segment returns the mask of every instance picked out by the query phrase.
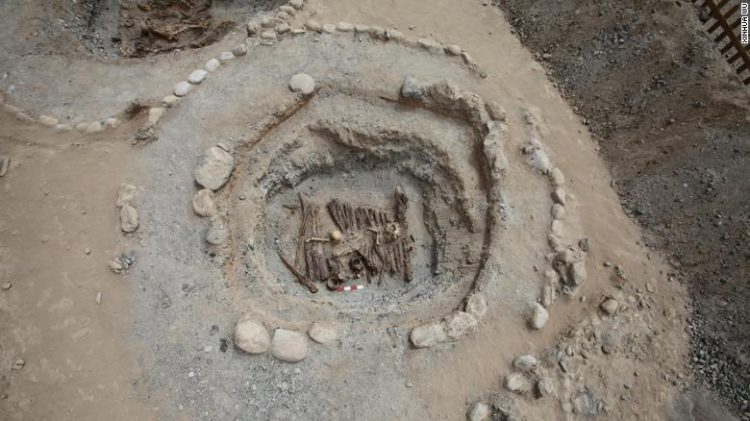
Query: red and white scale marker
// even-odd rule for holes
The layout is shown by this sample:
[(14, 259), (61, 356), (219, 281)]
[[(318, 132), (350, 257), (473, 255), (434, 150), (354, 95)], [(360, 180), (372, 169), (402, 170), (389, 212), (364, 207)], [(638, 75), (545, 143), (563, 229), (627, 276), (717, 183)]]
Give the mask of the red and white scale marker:
[(337, 287), (336, 291), (339, 292), (348, 292), (360, 290), (365, 289), (365, 285), (353, 285), (351, 286), (347, 286)]

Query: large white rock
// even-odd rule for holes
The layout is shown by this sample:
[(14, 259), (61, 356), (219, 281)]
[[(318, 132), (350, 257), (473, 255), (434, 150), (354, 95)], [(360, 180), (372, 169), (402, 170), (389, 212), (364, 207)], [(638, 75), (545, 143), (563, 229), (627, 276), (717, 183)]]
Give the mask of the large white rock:
[(202, 186), (215, 191), (221, 188), (227, 181), (233, 169), (234, 159), (229, 153), (217, 146), (213, 146), (207, 150), (200, 160), (199, 164), (194, 173), (195, 181)]
[(190, 74), (188, 78), (188, 81), (193, 84), (200, 84), (206, 77), (208, 73), (206, 70), (201, 69), (197, 69)]
[(235, 346), (248, 353), (253, 354), (260, 354), (266, 352), (270, 345), (270, 337), (266, 328), (260, 322), (250, 319), (239, 321), (235, 327), (234, 338)]
[(411, 330), (410, 339), (413, 345), (418, 348), (422, 348), (431, 347), (446, 340), (446, 334), (444, 326), (439, 323), (430, 323), (432, 324), (422, 325)]
[(181, 81), (174, 85), (173, 92), (175, 96), (180, 97), (186, 96), (190, 91), (191, 90), (191, 86), (189, 82), (185, 81)]
[(206, 71), (210, 72), (214, 72), (215, 71), (219, 68), (221, 64), (219, 60), (215, 58), (211, 58), (213, 59), (208, 60), (205, 65), (204, 67)]
[(447, 336), (452, 339), (457, 339), (475, 331), (478, 323), (476, 318), (472, 314), (465, 312), (457, 312), (450, 317), (447, 322)]
[(467, 415), (467, 421), (490, 421), (492, 413), (491, 408), (486, 404), (480, 401), (473, 403)]
[(517, 369), (523, 371), (529, 371), (534, 369), (538, 364), (538, 360), (534, 356), (530, 355), (522, 355), (515, 358), (513, 362), (513, 366)]
[(294, 363), (300, 361), (306, 357), (308, 352), (307, 340), (303, 334), (294, 331), (278, 328), (274, 333), (271, 345), (271, 352), (274, 357), (282, 361)]
[(214, 199), (213, 194), (210, 190), (206, 189), (202, 189), (194, 194), (192, 202), (193, 209), (196, 215), (203, 217), (209, 217), (214, 216), (217, 212), (217, 208)]
[(316, 342), (322, 344), (328, 344), (334, 342), (337, 338), (337, 334), (335, 330), (331, 327), (315, 322), (311, 326), (308, 332), (308, 336)]
[(538, 330), (543, 328), (546, 324), (549, 318), (549, 313), (542, 305), (538, 303), (534, 303), (532, 309), (531, 314), (529, 320), (529, 326), (533, 328)]
[(314, 91), (315, 87), (315, 83), (314, 79), (310, 76), (304, 73), (300, 73), (293, 75), (289, 82), (289, 88), (294, 92), (302, 93), (304, 95), (309, 95)]

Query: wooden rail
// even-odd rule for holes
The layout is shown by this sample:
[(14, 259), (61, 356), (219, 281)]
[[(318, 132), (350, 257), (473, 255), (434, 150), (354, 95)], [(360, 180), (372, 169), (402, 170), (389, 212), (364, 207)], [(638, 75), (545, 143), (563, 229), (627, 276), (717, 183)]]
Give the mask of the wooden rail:
[[(742, 45), (740, 38), (740, 31), (741, 17), (738, 13), (740, 9), (740, 1), (721, 0), (717, 4), (716, 0), (703, 0), (700, 6), (708, 11), (708, 18), (702, 19), (708, 33), (714, 37), (714, 41), (720, 46), (719, 51), (727, 60), (745, 85), (750, 84), (750, 44)], [(692, 0), (695, 4), (701, 0)]]

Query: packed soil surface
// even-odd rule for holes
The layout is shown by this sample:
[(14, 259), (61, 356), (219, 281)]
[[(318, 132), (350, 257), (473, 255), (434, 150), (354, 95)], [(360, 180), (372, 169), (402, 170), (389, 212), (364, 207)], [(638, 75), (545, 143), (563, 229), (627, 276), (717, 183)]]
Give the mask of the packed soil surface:
[[(342, 420), (425, 419), (474, 421), (560, 419), (732, 420), (732, 416), (695, 382), (710, 379), (737, 413), (742, 414), (744, 298), (740, 283), (747, 263), (747, 212), (737, 192), (747, 153), (745, 94), (724, 77), (726, 69), (685, 8), (659, 2), (645, 13), (618, 6), (590, 5), (579, 11), (528, 2), (502, 3), (509, 17), (486, 1), (435, 0), (431, 2), (318, 0), (290, 2), (282, 13), (274, 2), (113, 2), (35, 2), (12, 0), (0, 4), (0, 126), (0, 386), (0, 419), (121, 420)], [(300, 284), (304, 275), (320, 274), (309, 253), (338, 253), (364, 237), (376, 249), (387, 224), (372, 224), (377, 234), (341, 225), (342, 244), (328, 243), (338, 223), (324, 208), (332, 199), (393, 214), (409, 232), (407, 246), (412, 267), (406, 282), (403, 255), (377, 259), (364, 248), (357, 252), (395, 268), (381, 280), (369, 279), (351, 267), (340, 285), (365, 285), (363, 290), (342, 292), (318, 282), (318, 293)], [(540, 63), (555, 63), (555, 51), (532, 55), (534, 32), (584, 30), (596, 31), (594, 47), (573, 47), (574, 36), (537, 35), (551, 45), (563, 38), (576, 57), (565, 83), (549, 78)], [(123, 9), (138, 19), (178, 30), (169, 40), (151, 30), (121, 31)], [(662, 30), (628, 54), (626, 41), (644, 34), (636, 23), (656, 17)], [(321, 209), (306, 235), (300, 196)], [(646, 70), (633, 65), (667, 53), (677, 55)], [(567, 100), (563, 96), (588, 83), (603, 85)], [(669, 40), (681, 32), (695, 41), (688, 55), (685, 44)], [(224, 22), (239, 26), (202, 44)], [(707, 281), (681, 283), (702, 266)], [(401, 214), (394, 204), (394, 191), (409, 201)], [(124, 59), (120, 45), (144, 46)], [(625, 212), (628, 208), (649, 229), (644, 232)], [(713, 211), (734, 201), (734, 213)], [(617, 141), (623, 127), (633, 136)], [(608, 21), (616, 29), (594, 29)]]
[(692, 365), (702, 384), (715, 391), (744, 419), (750, 418), (750, 306), (750, 285), (747, 281), (750, 271), (750, 126), (749, 92), (722, 58), (711, 38), (706, 35), (698, 19), (701, 12), (688, 1), (604, 2), (506, 0), (494, 2), (506, 13), (520, 39), (535, 55), (593, 133), (611, 170), (624, 207), (646, 230), (648, 244), (669, 254), (673, 276), (688, 285), (694, 310), (690, 322), (693, 345)]

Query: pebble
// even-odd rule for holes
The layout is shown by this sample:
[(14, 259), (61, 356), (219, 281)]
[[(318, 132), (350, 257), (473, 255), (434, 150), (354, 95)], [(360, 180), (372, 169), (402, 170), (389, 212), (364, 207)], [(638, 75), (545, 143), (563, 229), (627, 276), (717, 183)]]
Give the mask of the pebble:
[(552, 198), (554, 202), (559, 204), (563, 206), (565, 206), (567, 197), (565, 189), (561, 187), (557, 187), (552, 193)]
[(238, 44), (240, 45), (235, 46), (231, 51), (234, 56), (239, 57), (243, 56), (247, 54), (247, 49), (246, 45), (242, 44)]
[(572, 286), (580, 286), (585, 280), (587, 275), (585, 267), (585, 261), (579, 260), (572, 263), (570, 271), (570, 281), (572, 282)]
[(557, 236), (562, 236), (563, 232), (563, 225), (561, 221), (557, 219), (554, 219), (551, 224), (550, 229), (551, 233)]
[(118, 196), (116, 202), (116, 206), (119, 208), (127, 204), (131, 203), (134, 199), (136, 194), (137, 188), (131, 184), (125, 183), (120, 186), (120, 188), (118, 192)]
[(605, 314), (610, 315), (616, 313), (619, 305), (617, 301), (613, 298), (608, 298), (600, 304), (600, 308)]
[(565, 210), (564, 206), (558, 203), (556, 203), (552, 206), (551, 211), (552, 217), (556, 220), (560, 220), (564, 219), (565, 214)]
[(538, 364), (537, 358), (531, 355), (522, 355), (515, 358), (513, 362), (513, 366), (517, 369), (523, 371), (530, 371), (536, 368)]
[(337, 339), (337, 335), (336, 331), (332, 328), (316, 322), (313, 323), (308, 331), (308, 335), (316, 342), (322, 344), (328, 344), (333, 342)]
[(521, 373), (514, 372), (507, 375), (504, 380), (504, 387), (511, 392), (520, 393), (518, 394), (527, 392), (531, 389), (531, 385), (528, 379)]
[[(114, 128), (118, 126), (120, 122), (117, 118), (112, 117), (104, 120), (104, 127), (109, 128)], [(69, 130), (70, 125), (69, 127), (68, 125), (63, 125), (65, 126), (65, 130)]]
[(189, 75), (188, 80), (191, 83), (196, 85), (201, 83), (206, 77), (208, 73), (208, 71), (201, 69), (199, 69), (194, 71)]
[(370, 35), (375, 38), (384, 38), (385, 34), (385, 29), (379, 26), (371, 26), (369, 30)]
[(425, 94), (425, 88), (422, 83), (418, 81), (415, 77), (411, 75), (407, 75), (404, 80), (402, 86), (401, 91), (401, 95), (406, 98), (421, 99)]
[(292, 16), (294, 16), (296, 13), (296, 9), (293, 7), (289, 5), (283, 5), (279, 7), (279, 10), (284, 12)]
[(229, 238), (230, 233), (228, 225), (226, 221), (222, 217), (214, 216), (210, 221), (208, 230), (207, 230), (205, 239), (207, 243), (215, 246), (219, 246), (225, 243)]
[(367, 33), (370, 31), (370, 27), (366, 25), (362, 24), (355, 24), (354, 27), (354, 31), (360, 33)]
[(234, 336), (234, 344), (241, 350), (250, 354), (261, 354), (267, 351), (270, 346), (271, 340), (268, 332), (264, 325), (256, 320), (246, 319), (238, 322), (235, 327)]
[(13, 284), (9, 281), (5, 282), (4, 282), (1, 287), (2, 289), (7, 291), (8, 290), (12, 288)]
[(225, 63), (235, 59), (235, 58), (234, 54), (230, 51), (225, 51), (221, 53), (220, 52), (219, 60), (221, 63)]
[(477, 327), (478, 323), (477, 319), (471, 314), (466, 312), (457, 312), (450, 317), (447, 323), (447, 336), (452, 339), (457, 339), (475, 331)]
[(289, 3), (292, 7), (299, 10), (300, 8), (301, 10), (304, 4), (304, 0), (290, 0)]
[(538, 303), (534, 303), (529, 322), (530, 327), (537, 330), (542, 329), (546, 324), (549, 318), (549, 313), (542, 305)]
[(399, 41), (404, 39), (404, 37), (403, 33), (397, 30), (393, 29), (387, 29), (385, 33), (385, 38), (388, 40), (392, 40)]
[(293, 76), (292, 77), (289, 82), (289, 88), (294, 92), (298, 92), (304, 95), (308, 95), (312, 93), (315, 89), (315, 83), (314, 79), (310, 76), (304, 73), (300, 73)]
[(336, 29), (336, 27), (334, 24), (328, 23), (330, 24), (324, 24), (322, 27), (322, 31), (326, 33), (334, 33)]
[(281, 23), (277, 25), (276, 25), (275, 29), (278, 34), (283, 34), (291, 31), (291, 27), (286, 23)]
[(454, 44), (455, 45), (449, 45), (445, 47), (445, 51), (451, 55), (457, 56), (461, 54), (463, 49), (459, 46)]
[(536, 388), (536, 392), (539, 397), (552, 396), (555, 394), (555, 387), (554, 380), (548, 377), (542, 377), (537, 381)]
[(487, 301), (484, 295), (478, 292), (471, 295), (466, 302), (465, 311), (469, 313), (478, 319), (483, 317), (486, 313), (488, 309)]
[(347, 22), (338, 22), (336, 25), (336, 29), (341, 32), (349, 32), (353, 31), (354, 28), (352, 24)]
[(311, 19), (306, 22), (305, 25), (306, 28), (312, 31), (319, 32), (322, 30), (322, 26), (318, 21), (314, 20)]
[(446, 340), (446, 334), (444, 326), (439, 323), (432, 323), (413, 328), (410, 334), (410, 340), (416, 348), (424, 348), (431, 347)]
[(270, 16), (266, 16), (261, 19), (261, 26), (265, 28), (266, 28), (270, 27), (274, 25), (274, 21)]
[(544, 150), (540, 148), (534, 148), (534, 149), (529, 156), (529, 163), (532, 167), (538, 169), (541, 173), (546, 173), (550, 170), (551, 164), (548, 156)]
[(86, 255), (90, 255), (91, 253), (91, 249), (87, 247), (87, 248), (84, 249), (84, 252)]
[(218, 59), (214, 58), (209, 59), (204, 66), (205, 70), (209, 72), (213, 72), (217, 70), (220, 67), (221, 63)]
[(227, 181), (233, 170), (234, 158), (228, 153), (217, 146), (213, 146), (207, 150), (201, 159), (194, 173), (195, 180), (199, 185), (215, 191), (221, 188)]
[(558, 187), (564, 185), (565, 181), (565, 178), (562, 172), (559, 168), (553, 168), (550, 172), (549, 176), (553, 186)]
[(306, 357), (308, 352), (307, 340), (303, 334), (294, 331), (278, 328), (274, 333), (271, 345), (271, 352), (274, 357), (282, 361), (293, 363), (300, 361)]
[(191, 86), (189, 82), (185, 81), (181, 81), (174, 85), (173, 92), (175, 96), (180, 97), (186, 96), (190, 91), (191, 90)]
[(84, 130), (85, 133), (91, 134), (100, 132), (104, 130), (104, 126), (98, 121), (94, 121), (96, 122), (91, 122), (85, 125)]
[(467, 421), (490, 421), (492, 413), (490, 406), (480, 401), (473, 404), (469, 410), (467, 417)]
[(139, 215), (137, 210), (133, 206), (129, 204), (124, 204), (120, 209), (120, 213), (121, 227), (122, 231), (126, 233), (130, 233), (134, 232), (138, 229), (139, 225)]
[(202, 217), (211, 217), (217, 214), (217, 208), (214, 200), (213, 193), (208, 189), (202, 189), (194, 194), (192, 202), (192, 206), (195, 214)]
[(99, 305), (101, 305), (102, 299), (102, 293), (100, 290), (96, 295), (95, 302)]

